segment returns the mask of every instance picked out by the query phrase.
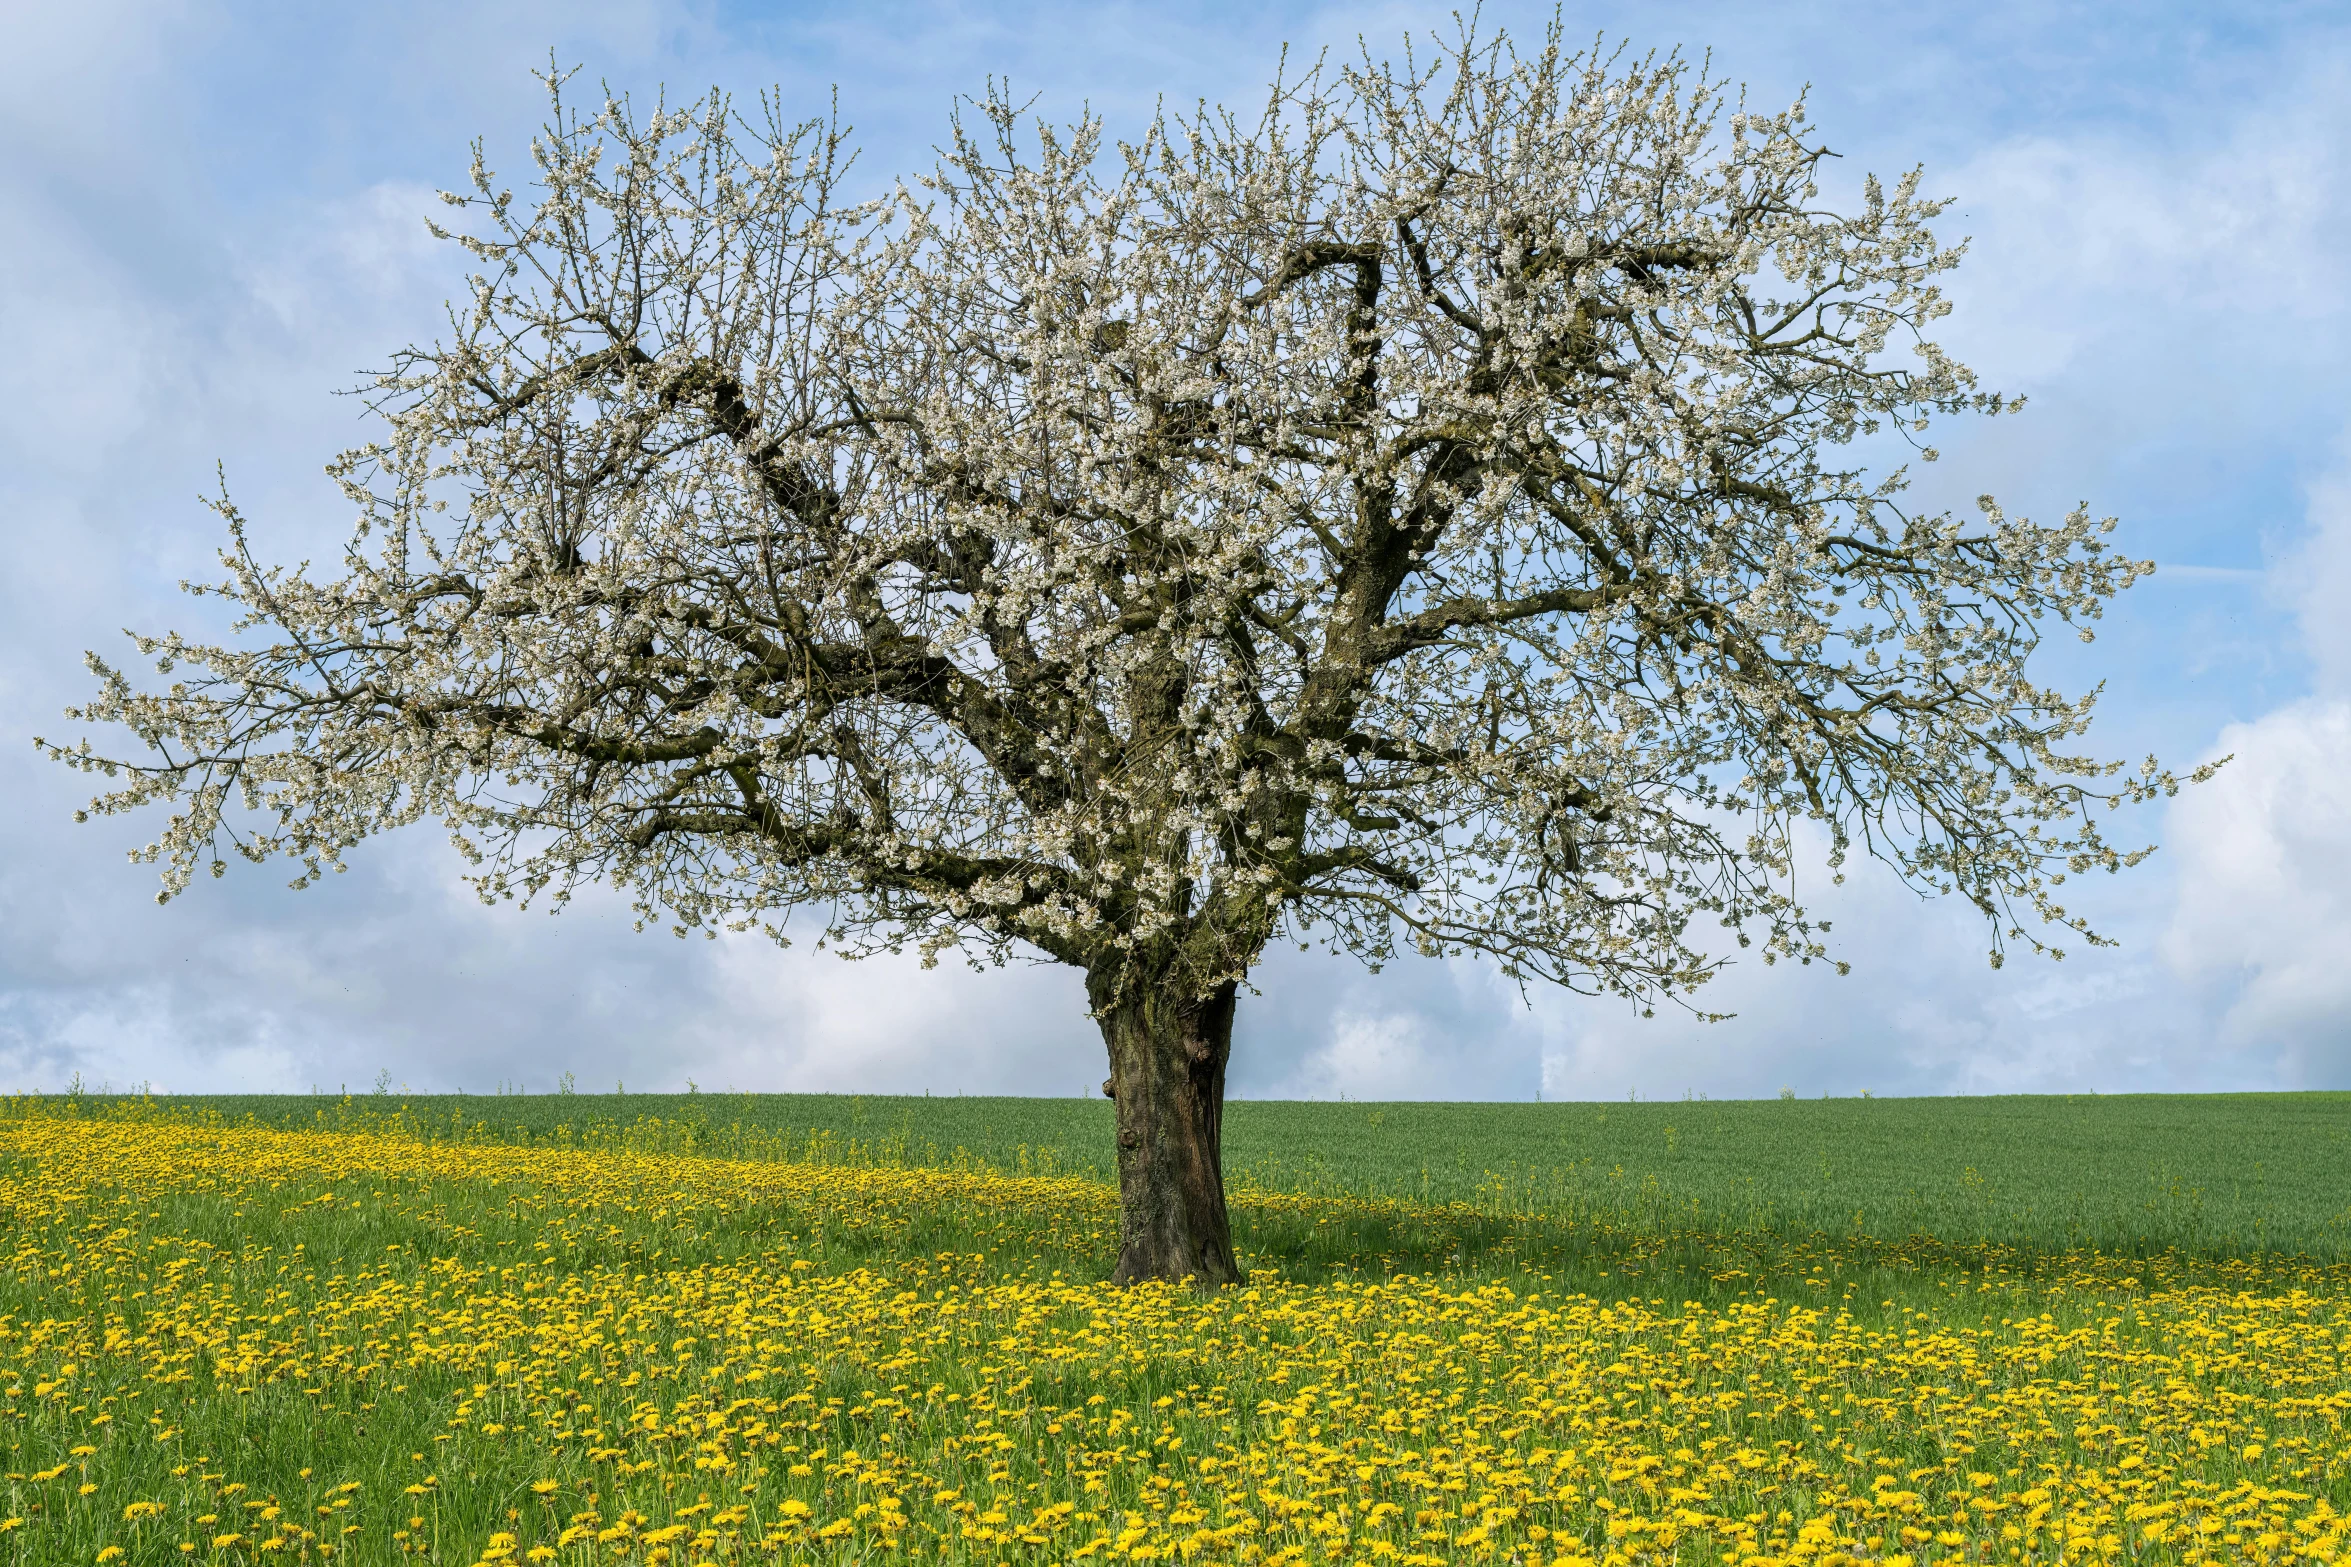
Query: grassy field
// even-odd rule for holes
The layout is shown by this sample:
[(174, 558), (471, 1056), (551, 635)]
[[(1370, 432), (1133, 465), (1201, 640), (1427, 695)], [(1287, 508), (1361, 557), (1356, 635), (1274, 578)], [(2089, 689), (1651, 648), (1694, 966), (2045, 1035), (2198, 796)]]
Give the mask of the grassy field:
[[(2050, 1249), (2183, 1250), (2236, 1254), (2276, 1250), (2351, 1261), (2351, 1093), (2190, 1096), (2098, 1096), (1584, 1104), (1397, 1104), (1238, 1102), (1228, 1108), (1226, 1163), (1233, 1184), (1285, 1191), (1472, 1201), (1494, 1213), (1723, 1231), (1937, 1238)], [(882, 1096), (552, 1094), (528, 1096), (358, 1096), (358, 1107), (405, 1112), (416, 1125), (514, 1144), (610, 1143), (651, 1122), (698, 1130), (700, 1148), (758, 1154), (856, 1146), (890, 1162), (1112, 1176), (1110, 1106), (1102, 1100)], [(173, 1107), (290, 1128), (335, 1120), (342, 1098), (218, 1096), (164, 1099)]]
[(2341, 1098), (1606, 1106), (1236, 1106), (1236, 1221), (1250, 1285), (1214, 1294), (1104, 1286), (1116, 1211), (1090, 1141), (1105, 1107), (1077, 1102), (645, 1098), (0, 1103), (0, 1390), (9, 1447), (0, 1562), (1013, 1562), (1115, 1561), (1646, 1564), (2334, 1561), (2351, 1555), (2351, 1260), (2339, 1255)]

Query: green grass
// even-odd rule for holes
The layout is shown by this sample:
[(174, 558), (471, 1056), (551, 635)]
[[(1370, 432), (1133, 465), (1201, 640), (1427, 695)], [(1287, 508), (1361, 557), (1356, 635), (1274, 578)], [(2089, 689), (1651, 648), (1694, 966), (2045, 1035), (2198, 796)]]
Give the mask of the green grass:
[[(2150, 1464), (2125, 1482), (2349, 1506), (2339, 1402), (2345, 1272), (2277, 1264), (2082, 1255), (2067, 1211), (2156, 1253), (2171, 1215), (2107, 1190), (2168, 1141), (2224, 1170), (2280, 1137), (2323, 1147), (2343, 1123), (2341, 1098), (1504, 1106), (1237, 1105), (1236, 1161), (1260, 1177), (1234, 1204), (1255, 1287), (1211, 1296), (1103, 1290), (1116, 1214), (1101, 1184), (945, 1176), (890, 1163), (1097, 1171), (1107, 1106), (1069, 1101), (648, 1098), (128, 1100), (0, 1100), (0, 1174), (16, 1229), (0, 1282), (1, 1564), (255, 1560), (262, 1525), (301, 1524), (342, 1563), (471, 1562), (500, 1530), (544, 1541), (580, 1508), (661, 1524), (694, 1503), (794, 1497), (833, 1517), (874, 1491), (848, 1482), (855, 1452), (900, 1463), (890, 1489), (937, 1516), (940, 1559), (982, 1567), (1008, 1560), (939, 1510), (966, 1492), (1017, 1513), (1062, 1487), (1105, 1532), (1167, 1500), (1173, 1452), (1276, 1455), (1264, 1480), (1298, 1497), (1382, 1485), (1421, 1506), (1432, 1496), (1354, 1467), (1360, 1442), (1390, 1439), (1483, 1485), (1508, 1444), (1609, 1441), (1658, 1459), (1750, 1441), (1770, 1474), (1727, 1480), (1722, 1512), (1795, 1524), (1868, 1506), (1891, 1474), (1937, 1488), (1946, 1514), (1994, 1479), (2020, 1510), (2122, 1455), (2107, 1438), (2126, 1434)], [(2343, 1163), (2305, 1157), (2198, 1211), (2250, 1217), (2272, 1250), (2289, 1178), (2318, 1212)], [(1880, 1235), (1810, 1217), (1919, 1190), (1920, 1229), (1889, 1199)], [(515, 1159), (497, 1145), (522, 1142), (681, 1157)], [(395, 1134), (310, 1140), (224, 1135), (224, 1122)], [(1403, 1273), (1425, 1281), (1385, 1291), (1281, 1288)], [(1602, 1539), (1605, 1519), (1552, 1498), (1541, 1515)], [(1588, 1323), (1577, 1338), (1530, 1338), (1529, 1322), (1563, 1312)], [(797, 1542), (779, 1560), (889, 1560)], [(1983, 1180), (1921, 1188), (1964, 1152)], [(2110, 1497), (2074, 1488), (2066, 1505), (2111, 1522)], [(1750, 1329), (1772, 1345), (1734, 1363), (1717, 1352)], [(751, 1446), (750, 1407), (788, 1447)], [(780, 1161), (750, 1168), (690, 1157), (707, 1151)], [(1537, 1395), (1557, 1375), (1583, 1414)], [(1725, 1396), (1762, 1400), (1734, 1430)], [(1690, 1567), (1742, 1558), (1692, 1545)], [(1985, 1213), (2015, 1233), (1978, 1240)], [(1363, 1399), (1308, 1409), (1338, 1387)], [(575, 1544), (564, 1567), (605, 1558)]]
[[(2179, 1251), (2208, 1256), (2289, 1253), (2329, 1262), (2351, 1260), (2351, 1093), (1559, 1104), (1405, 1104), (1238, 1102), (1228, 1108), (1225, 1164), (1233, 1186), (1469, 1203), (1493, 1217), (1739, 1235), (1916, 1238), (2037, 1250)], [(1112, 1178), (1110, 1106), (1102, 1100), (908, 1096), (565, 1094), (522, 1096), (359, 1095), (356, 1110), (403, 1111), (420, 1126), (501, 1142), (641, 1142), (656, 1122), (674, 1147), (757, 1156), (827, 1146), (838, 1156), (922, 1165), (972, 1164)], [(168, 1106), (291, 1128), (346, 1112), (335, 1096), (170, 1096)]]

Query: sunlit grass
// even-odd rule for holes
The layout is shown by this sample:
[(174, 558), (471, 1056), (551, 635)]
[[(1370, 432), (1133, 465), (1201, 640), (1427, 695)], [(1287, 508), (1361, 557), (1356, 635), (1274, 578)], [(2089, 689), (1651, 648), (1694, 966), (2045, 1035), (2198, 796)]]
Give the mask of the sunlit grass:
[[(1919, 1234), (2032, 1249), (2183, 1250), (2225, 1255), (2280, 1251), (2351, 1262), (2351, 1093), (2299, 1093), (1533, 1104), (1378, 1104), (1239, 1101), (1228, 1105), (1224, 1141), (1228, 1172), (1240, 1184), (1265, 1189), (1476, 1204), (1488, 1210), (1634, 1225), (1903, 1239)], [(357, 1109), (396, 1117), (422, 1135), (544, 1146), (629, 1144), (751, 1157), (861, 1156), (908, 1164), (1113, 1176), (1111, 1110), (1106, 1100), (817, 1095), (550, 1093), (526, 1095), (359, 1096)], [(221, 1096), (171, 1099), (174, 1109), (298, 1128), (348, 1118), (340, 1096)]]
[(0, 1307), (9, 1479), (0, 1550), (24, 1562), (301, 1561), (1339, 1561), (2332, 1560), (2346, 1548), (2351, 1266), (2318, 1259), (1750, 1230), (1535, 1211), (1501, 1184), (1482, 1201), (1243, 1190), (1235, 1210), (1252, 1284), (1216, 1294), (1104, 1286), (1115, 1198), (1091, 1176), (892, 1163), (888, 1144), (736, 1130), (732, 1159), (709, 1157), (710, 1131), (665, 1118), (521, 1147), (366, 1104), (337, 1104), (299, 1133), (140, 1108), (17, 1101), (0, 1108), (0, 1195), (12, 1222)]

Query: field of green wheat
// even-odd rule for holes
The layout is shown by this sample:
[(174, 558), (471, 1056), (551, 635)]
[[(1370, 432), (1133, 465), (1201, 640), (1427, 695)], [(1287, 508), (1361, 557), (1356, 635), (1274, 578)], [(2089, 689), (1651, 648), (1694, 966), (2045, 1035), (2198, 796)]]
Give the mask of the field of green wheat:
[[(1227, 1178), (1240, 1187), (1475, 1203), (1493, 1213), (1696, 1226), (1708, 1230), (2004, 1242), (2022, 1247), (2286, 1251), (2351, 1261), (2351, 1093), (2310, 1093), (1527, 1104), (1237, 1102), (1227, 1107)], [(816, 1149), (930, 1167), (965, 1164), (1112, 1179), (1110, 1106), (1100, 1099), (708, 1094), (189, 1096), (157, 1101), (184, 1111), (297, 1129), (336, 1120), (345, 1102), (427, 1128), (525, 1145), (655, 1139), (665, 1146), (770, 1156)]]
[(1601, 1567), (1954, 1562), (2332, 1562), (2351, 1555), (2351, 1173), (2345, 1096), (1461, 1106), (1236, 1104), (1228, 1142), (1245, 1287), (1113, 1289), (1107, 1106), (1080, 1101), (599, 1095), (141, 1100), (82, 1095), (0, 1101), (0, 1438), (8, 1446), (0, 1562), (696, 1563), (1469, 1562)]

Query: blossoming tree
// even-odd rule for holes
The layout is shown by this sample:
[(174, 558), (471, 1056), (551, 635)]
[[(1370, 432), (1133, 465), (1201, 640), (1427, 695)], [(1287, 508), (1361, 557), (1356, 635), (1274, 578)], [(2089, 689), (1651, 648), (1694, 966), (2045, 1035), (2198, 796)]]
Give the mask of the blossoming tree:
[(1857, 844), (1925, 888), (1970, 898), (2002, 942), (2083, 925), (2056, 900), (2067, 876), (2135, 862), (2102, 838), (2091, 808), (2177, 787), (2152, 761), (2132, 774), (2069, 752), (2091, 709), (2027, 676), (2043, 629), (2087, 627), (2147, 567), (2104, 549), (2105, 521), (1921, 515), (1846, 448), (1913, 439), (1930, 416), (2003, 407), (1925, 335), (1959, 251), (1937, 245), (1915, 175), (1827, 211), (1802, 112), (1746, 113), (1678, 61), (1563, 52), (1555, 35), (1529, 56), (1496, 37), (1278, 83), (1259, 113), (1164, 118), (1115, 145), (1092, 118), (1055, 130), (995, 94), (973, 103), (933, 176), (886, 199), (847, 203), (842, 133), (706, 103), (685, 112), (554, 109), (522, 202), (481, 166), (448, 202), (476, 270), (441, 342), (400, 352), (366, 387), (382, 433), (333, 465), (359, 520), (332, 581), (258, 559), (231, 502), (223, 596), (242, 617), (229, 645), (139, 637), (171, 685), (153, 690), (93, 658), (101, 693), (73, 716), (128, 726), (144, 753), (48, 748), (118, 781), (93, 809), (174, 808), (154, 844), (167, 898), (226, 855), (293, 857), (305, 885), (367, 835), (429, 816), (449, 825), (486, 898), (561, 898), (597, 879), (631, 888), (647, 921), (773, 933), (809, 905), (838, 949), (1039, 953), (1080, 968), (1108, 1053), (1123, 1201), (1118, 1279), (1237, 1277), (1220, 1172), (1220, 1120), (1237, 989), (1275, 940), (1323, 941), (1376, 964), (1398, 951), (1487, 954), (1506, 974), (1644, 1002), (1688, 996), (1736, 946), (1809, 962), (1825, 951), (1789, 880), (1806, 832), (1837, 866)]

